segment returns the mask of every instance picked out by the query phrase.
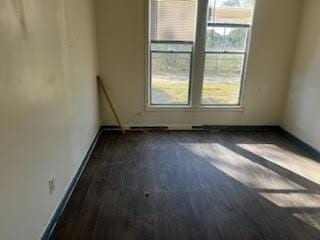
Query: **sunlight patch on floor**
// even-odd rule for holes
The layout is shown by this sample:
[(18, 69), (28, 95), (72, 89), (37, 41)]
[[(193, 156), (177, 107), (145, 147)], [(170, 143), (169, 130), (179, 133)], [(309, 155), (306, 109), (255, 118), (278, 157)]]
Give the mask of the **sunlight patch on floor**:
[(278, 206), (281, 207), (287, 207), (302, 208), (306, 207), (307, 208), (320, 208), (320, 194), (316, 194), (305, 192), (307, 193), (260, 193), (260, 196), (261, 195)]
[(267, 160), (278, 165), (299, 175), (315, 183), (320, 184), (320, 163), (310, 158), (301, 155), (280, 147), (275, 144), (236, 144), (240, 147)]
[(297, 217), (299, 219), (304, 222), (320, 231), (320, 212), (316, 212), (318, 213), (311, 214), (311, 213), (306, 214), (300, 213), (302, 214), (293, 214), (293, 216)]
[(196, 144), (183, 144), (188, 145), (187, 148), (191, 151), (204, 159), (210, 159), (209, 162), (212, 165), (245, 185), (250, 188), (255, 188), (272, 189), (270, 190), (278, 189), (301, 190), (306, 189), (301, 186), (293, 182), (269, 169), (260, 165), (260, 164), (253, 162), (246, 158), (225, 147), (218, 143), (206, 143)]
[[(210, 164), (234, 179), (240, 182), (249, 188), (257, 191), (258, 194), (279, 207), (279, 211), (284, 210), (320, 231), (320, 194), (310, 192), (309, 190), (298, 184), (264, 166), (245, 157), (229, 149), (218, 143), (205, 143), (193, 144), (183, 144), (187, 149), (203, 159), (207, 159)], [(237, 144), (237, 146), (242, 148), (282, 167), (309, 179), (317, 183), (320, 182), (319, 178), (320, 168), (319, 164), (312, 160), (289, 151), (285, 151), (277, 146), (268, 144)], [(272, 154), (266, 153), (272, 149)], [(303, 211), (308, 211), (305, 213), (298, 213)], [(290, 163), (294, 164), (296, 166), (291, 166)]]

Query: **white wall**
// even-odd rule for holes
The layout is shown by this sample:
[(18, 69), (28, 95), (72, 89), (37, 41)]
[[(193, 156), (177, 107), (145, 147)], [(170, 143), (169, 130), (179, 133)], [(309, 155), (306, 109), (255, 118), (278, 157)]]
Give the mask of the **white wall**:
[[(35, 0), (1, 0), (0, 5), (0, 160), (0, 239), (7, 240), (27, 239), (34, 240), (40, 237), (67, 187), (97, 132), (99, 125), (97, 90), (95, 78), (97, 71), (95, 41), (94, 8), (91, 0), (55, 0), (51, 1)], [(48, 186), (48, 179), (51, 175), (55, 177), (55, 191), (53, 195), (49, 195)]]
[[(248, 74), (245, 86), (244, 105), (244, 111), (218, 110), (190, 110), (146, 111), (144, 102), (145, 94), (146, 34), (147, 19), (145, 14), (147, 0), (126, 1), (122, 0), (96, 0), (97, 34), (99, 52), (98, 55), (100, 72), (110, 93), (112, 99), (125, 125), (188, 125), (211, 124), (242, 124), (253, 125), (280, 124), (281, 120), (291, 59), (300, 7), (300, 0), (257, 0), (252, 42), (248, 65)], [(105, 106), (101, 105), (102, 124), (115, 124), (111, 113), (105, 110)]]
[(304, 0), (303, 11), (300, 26), (299, 38), (298, 39), (292, 71), (291, 79), (283, 124), (286, 129), (315, 148), (320, 151), (320, 30), (319, 26), (320, 20), (320, 0)]

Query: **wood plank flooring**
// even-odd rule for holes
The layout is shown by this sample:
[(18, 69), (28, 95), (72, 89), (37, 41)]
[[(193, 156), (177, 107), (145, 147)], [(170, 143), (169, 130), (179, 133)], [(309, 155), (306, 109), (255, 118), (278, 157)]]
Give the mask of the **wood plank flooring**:
[(314, 159), (277, 133), (205, 132), (164, 132), (129, 132), (124, 135), (117, 132), (103, 132), (83, 174), (53, 234), (51, 239), (69, 239), (158, 240), (312, 240), (320, 240), (320, 159)]

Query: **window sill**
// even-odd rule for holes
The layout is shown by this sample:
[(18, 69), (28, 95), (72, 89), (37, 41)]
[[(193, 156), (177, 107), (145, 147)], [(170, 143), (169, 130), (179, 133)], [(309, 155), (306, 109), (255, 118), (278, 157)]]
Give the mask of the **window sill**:
[(145, 108), (146, 113), (147, 112), (167, 111), (172, 111), (189, 112), (208, 111), (229, 111), (242, 112), (244, 111), (244, 107), (242, 106), (215, 106), (203, 105), (198, 107), (184, 106), (164, 106), (166, 105), (156, 106), (150, 105)]

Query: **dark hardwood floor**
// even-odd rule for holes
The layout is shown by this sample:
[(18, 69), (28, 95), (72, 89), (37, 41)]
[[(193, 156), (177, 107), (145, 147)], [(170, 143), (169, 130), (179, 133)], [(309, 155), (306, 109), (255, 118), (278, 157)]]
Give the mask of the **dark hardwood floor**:
[(129, 132), (124, 135), (117, 132), (103, 132), (83, 174), (53, 234), (51, 239), (70, 239), (160, 240), (220, 240), (320, 240), (320, 166), (319, 159), (313, 159), (277, 133), (205, 132), (164, 132)]

